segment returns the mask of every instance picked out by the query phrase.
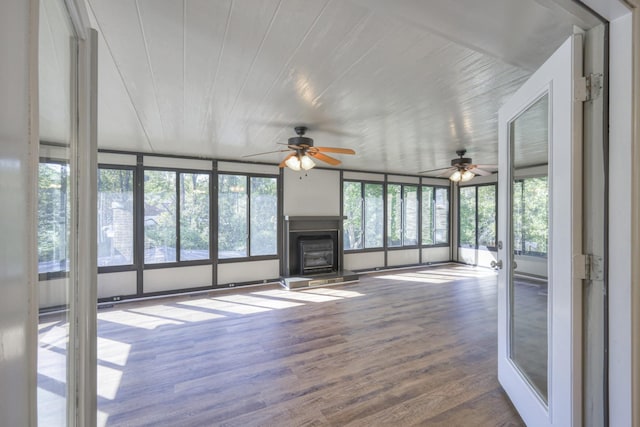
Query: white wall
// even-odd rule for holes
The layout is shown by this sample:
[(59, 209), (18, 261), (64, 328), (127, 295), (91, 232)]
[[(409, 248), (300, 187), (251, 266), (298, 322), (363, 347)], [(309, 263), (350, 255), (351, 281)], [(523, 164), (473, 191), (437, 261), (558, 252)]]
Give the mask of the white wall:
[(279, 260), (262, 260), (260, 261), (254, 261), (238, 263), (226, 263), (218, 265), (218, 284), (222, 285), (255, 281), (261, 281), (275, 279), (280, 277), (279, 270)]
[(340, 214), (340, 196), (341, 192), (340, 179), (340, 172), (336, 170), (313, 169), (307, 172), (302, 171), (298, 172), (285, 168), (284, 171), (284, 181), (283, 185), (284, 195), (283, 205), (284, 215), (293, 216), (336, 216)]
[(35, 178), (38, 148), (37, 134), (30, 133), (30, 114), (35, 124), (38, 118), (36, 105), (30, 104), (31, 88), (35, 90), (37, 82), (36, 51), (30, 42), (36, 44), (38, 39), (30, 9), (37, 10), (38, 1), (4, 0), (0, 3), (0, 88), (2, 99), (0, 105), (0, 201), (0, 291), (3, 296), (0, 300), (0, 413), (2, 426), (22, 426), (35, 425), (37, 317), (37, 280), (35, 246)]

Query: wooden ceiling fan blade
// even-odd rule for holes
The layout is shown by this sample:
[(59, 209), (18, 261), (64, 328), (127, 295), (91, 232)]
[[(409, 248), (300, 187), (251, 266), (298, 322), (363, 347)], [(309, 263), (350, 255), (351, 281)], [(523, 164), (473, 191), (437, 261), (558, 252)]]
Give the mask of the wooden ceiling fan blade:
[(318, 152), (310, 152), (309, 155), (317, 159), (325, 162), (334, 166), (341, 164), (341, 161), (332, 157), (323, 154)]
[(289, 151), (289, 149), (283, 149), (281, 150), (277, 150), (259, 153), (251, 154), (242, 156), (242, 158), (252, 157), (257, 156), (263, 155)]
[[(293, 153), (288, 154), (282, 161), (279, 165), (279, 168), (284, 168), (286, 165), (286, 161), (290, 158), (297, 155), (297, 153), (295, 152), (291, 152)], [(288, 151), (287, 149), (286, 151)]]
[(312, 147), (316, 149), (315, 150), (315, 151), (332, 153), (345, 154), (355, 155), (357, 153), (352, 149), (345, 148), (331, 147)]

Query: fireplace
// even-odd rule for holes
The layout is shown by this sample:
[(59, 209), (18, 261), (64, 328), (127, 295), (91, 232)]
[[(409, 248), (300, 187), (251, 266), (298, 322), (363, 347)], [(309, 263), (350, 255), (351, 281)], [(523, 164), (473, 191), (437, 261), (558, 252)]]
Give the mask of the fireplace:
[(337, 272), (342, 269), (342, 225), (343, 217), (339, 216), (285, 216), (284, 242), (285, 252), (283, 259), (283, 276), (287, 277), (296, 275), (309, 276)]
[(285, 226), (283, 231), (284, 253), (282, 260), (282, 285), (289, 290), (310, 287), (349, 283), (358, 281), (358, 275), (350, 271), (343, 270), (343, 258), (342, 229), (344, 217), (340, 216), (285, 216), (284, 221)]
[(300, 270), (300, 274), (304, 275), (318, 273), (330, 272), (335, 271), (334, 248), (334, 242), (332, 238), (321, 237), (319, 238), (309, 238), (301, 237), (298, 241), (298, 247)]

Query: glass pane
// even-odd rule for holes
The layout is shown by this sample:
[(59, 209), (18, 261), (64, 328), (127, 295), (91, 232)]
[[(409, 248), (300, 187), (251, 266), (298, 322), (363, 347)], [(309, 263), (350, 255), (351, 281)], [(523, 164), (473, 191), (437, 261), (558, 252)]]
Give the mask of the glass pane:
[[(75, 313), (75, 280), (77, 259), (74, 248), (77, 237), (76, 229), (78, 204), (76, 194), (76, 159), (70, 154), (75, 152), (77, 127), (74, 93), (76, 84), (75, 78), (77, 65), (76, 49), (77, 41), (64, 0), (47, 0), (39, 3), (38, 77), (39, 83), (38, 101), (40, 145), (40, 156), (44, 159), (38, 169), (38, 222), (37, 226), (38, 254), (38, 269), (40, 273), (48, 273), (41, 276), (38, 300), (40, 310), (38, 330), (37, 376), (37, 424), (43, 426), (66, 426), (72, 414), (67, 412), (70, 407), (73, 411), (75, 399), (72, 386), (75, 371), (69, 367), (75, 361), (74, 346), (70, 346), (70, 338), (77, 335), (72, 313)], [(1, 358), (11, 357), (11, 349), (3, 349)], [(11, 325), (6, 325), (5, 332), (11, 333)], [(10, 423), (6, 419), (0, 423)]]
[(435, 188), (435, 208), (434, 231), (435, 236), (434, 241), (435, 244), (445, 244), (449, 242), (449, 203), (448, 196), (450, 191), (446, 188)]
[(430, 245), (434, 244), (434, 188), (432, 187), (422, 186), (422, 245)]
[(478, 240), (478, 245), (480, 249), (485, 249), (496, 250), (496, 189), (495, 185), (477, 186), (477, 198), (478, 222), (477, 226)]
[(418, 186), (404, 186), (403, 188), (403, 193), (404, 219), (403, 217), (404, 228), (403, 245), (405, 246), (418, 245), (418, 217), (419, 213), (418, 196)]
[(250, 228), (251, 244), (251, 256), (268, 255), (277, 255), (277, 178), (255, 177), (251, 177), (251, 198), (250, 202), (251, 214)]
[(133, 205), (134, 171), (122, 169), (100, 169), (98, 173), (98, 205), (97, 210), (98, 214), (97, 225), (98, 251), (98, 266), (130, 265), (134, 263), (133, 252), (133, 229), (134, 225), (133, 212)]
[(459, 240), (459, 246), (467, 248), (476, 248), (476, 189), (475, 185), (470, 187), (459, 187), (459, 229), (460, 233)]
[(247, 177), (238, 175), (219, 175), (218, 210), (218, 257), (222, 259), (226, 258), (247, 257), (247, 249), (248, 230), (247, 225)]
[(145, 170), (144, 175), (144, 262), (148, 264), (171, 262), (177, 261), (176, 252), (176, 172), (170, 171)]
[(70, 215), (71, 211), (69, 204), (69, 164), (60, 162), (39, 163), (38, 192), (38, 272), (40, 273), (69, 272), (69, 250), (68, 246), (69, 238)]
[(180, 173), (180, 261), (197, 260), (206, 260), (210, 258), (209, 243), (209, 231), (210, 175), (207, 173)]
[(363, 203), (362, 196), (362, 184), (359, 182), (351, 182), (345, 181), (343, 184), (343, 212), (346, 217), (343, 223), (344, 231), (344, 250), (355, 249), (359, 249), (363, 248), (362, 235), (362, 227), (363, 223), (362, 219), (363, 211), (362, 207)]
[(548, 285), (545, 279), (531, 280), (526, 261), (522, 259), (521, 253), (534, 250), (546, 252), (548, 237), (548, 220), (549, 200), (546, 182), (546, 177), (534, 179), (516, 179), (520, 175), (531, 173), (534, 166), (536, 173), (540, 173), (541, 165), (545, 172), (548, 156), (548, 97), (546, 94), (512, 122), (510, 132), (511, 156), (513, 168), (511, 183), (511, 201), (512, 211), (511, 242), (514, 246), (511, 255), (509, 276), (510, 308), (509, 355), (531, 385), (540, 395), (543, 400), (547, 402), (548, 380)]
[(364, 222), (365, 220), (364, 236), (365, 248), (383, 248), (384, 211), (383, 192), (383, 184), (365, 184)]
[(402, 246), (402, 202), (401, 185), (388, 184), (387, 187), (387, 245), (390, 247), (397, 247)]

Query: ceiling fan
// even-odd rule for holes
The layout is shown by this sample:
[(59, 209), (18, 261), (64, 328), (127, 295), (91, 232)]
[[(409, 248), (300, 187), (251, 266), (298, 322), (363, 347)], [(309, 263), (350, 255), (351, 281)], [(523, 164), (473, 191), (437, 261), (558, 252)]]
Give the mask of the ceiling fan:
[(355, 150), (335, 147), (318, 147), (314, 146), (313, 139), (304, 136), (307, 130), (307, 126), (298, 126), (294, 128), (297, 135), (288, 139), (288, 143), (278, 143), (287, 146), (287, 149), (278, 150), (267, 152), (248, 155), (242, 157), (249, 157), (274, 153), (292, 151), (280, 162), (279, 167), (282, 168), (286, 166), (293, 170), (298, 171), (302, 169), (308, 170), (316, 166), (312, 158), (325, 162), (333, 166), (341, 165), (341, 161), (323, 153), (351, 154), (355, 154)]
[(455, 151), (459, 157), (451, 160), (451, 166), (446, 168), (441, 168), (418, 172), (421, 174), (440, 172), (436, 177), (447, 177), (454, 182), (465, 182), (470, 180), (477, 175), (485, 176), (493, 174), (493, 172), (484, 169), (497, 169), (497, 165), (483, 165), (473, 164), (472, 159), (464, 157), (467, 151), (463, 149)]

